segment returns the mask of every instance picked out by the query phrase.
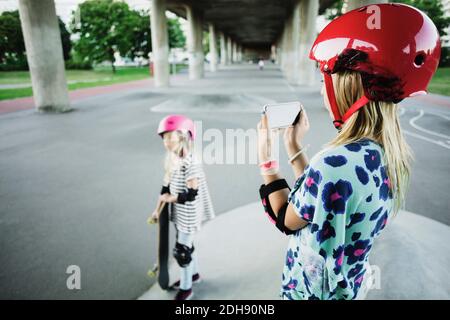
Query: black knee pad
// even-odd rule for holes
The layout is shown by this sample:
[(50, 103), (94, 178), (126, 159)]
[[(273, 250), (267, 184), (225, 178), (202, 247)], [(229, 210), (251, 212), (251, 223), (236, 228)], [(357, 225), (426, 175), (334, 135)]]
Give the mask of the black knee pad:
[(192, 254), (194, 251), (194, 247), (193, 245), (191, 249), (187, 246), (177, 242), (175, 246), (173, 251), (173, 255), (180, 267), (185, 267), (189, 265), (189, 264), (192, 260)]

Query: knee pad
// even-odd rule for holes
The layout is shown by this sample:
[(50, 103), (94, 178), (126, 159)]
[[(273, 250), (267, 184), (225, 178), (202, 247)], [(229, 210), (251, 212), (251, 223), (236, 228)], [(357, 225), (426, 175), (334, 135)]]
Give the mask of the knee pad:
[(185, 267), (189, 265), (189, 264), (192, 260), (192, 254), (194, 251), (194, 247), (193, 245), (191, 249), (187, 246), (177, 242), (175, 246), (173, 251), (173, 255), (180, 267)]

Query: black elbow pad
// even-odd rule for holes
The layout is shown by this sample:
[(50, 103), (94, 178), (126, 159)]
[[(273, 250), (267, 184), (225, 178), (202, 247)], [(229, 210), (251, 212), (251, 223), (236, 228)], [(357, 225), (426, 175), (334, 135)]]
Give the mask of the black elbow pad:
[(260, 196), (265, 210), (268, 215), (270, 220), (281, 232), (287, 235), (292, 234), (296, 232), (287, 228), (285, 225), (285, 218), (286, 212), (288, 205), (288, 201), (282, 206), (277, 214), (275, 214), (270, 204), (269, 195), (274, 192), (284, 189), (290, 189), (285, 179), (281, 179), (272, 182), (267, 185), (262, 185), (260, 189)]
[(285, 226), (285, 218), (288, 205), (288, 202), (287, 202), (280, 208), (276, 221), (276, 226), (279, 230), (287, 235), (289, 235), (295, 233), (296, 231), (291, 230)]
[(161, 191), (160, 195), (161, 194), (162, 195), (168, 193), (170, 194), (170, 189), (169, 185), (165, 186), (163, 184)]
[(190, 201), (194, 201), (198, 193), (198, 189), (188, 188), (188, 190), (184, 192), (178, 194), (177, 201), (177, 203), (183, 204)]

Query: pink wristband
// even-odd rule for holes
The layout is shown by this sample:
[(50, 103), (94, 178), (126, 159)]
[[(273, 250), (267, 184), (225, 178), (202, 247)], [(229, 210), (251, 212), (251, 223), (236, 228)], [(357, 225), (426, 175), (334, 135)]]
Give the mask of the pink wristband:
[(262, 170), (264, 171), (277, 168), (279, 167), (278, 161), (274, 160), (271, 160), (264, 162), (259, 165), (261, 169)]

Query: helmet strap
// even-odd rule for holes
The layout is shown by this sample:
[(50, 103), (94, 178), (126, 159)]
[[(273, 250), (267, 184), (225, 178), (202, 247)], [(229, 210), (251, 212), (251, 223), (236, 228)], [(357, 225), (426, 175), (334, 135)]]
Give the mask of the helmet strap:
[(362, 107), (366, 105), (369, 101), (369, 99), (364, 95), (356, 101), (346, 112), (343, 117), (343, 122), (347, 121), (348, 117), (349, 119), (351, 115), (357, 111)]
[(336, 100), (334, 88), (331, 74), (324, 73), (324, 78), (326, 89), (327, 95), (330, 105), (334, 118), (333, 124), (336, 129), (340, 130), (342, 126), (350, 117), (354, 113), (364, 106), (369, 102), (369, 99), (364, 95), (353, 104), (345, 113), (342, 117), (341, 117)]
[(323, 73), (327, 96), (329, 101), (332, 113), (333, 113), (334, 119), (333, 123), (336, 129), (340, 129), (340, 128), (343, 123), (337, 104), (335, 94), (332, 78), (331, 74), (325, 73)]

